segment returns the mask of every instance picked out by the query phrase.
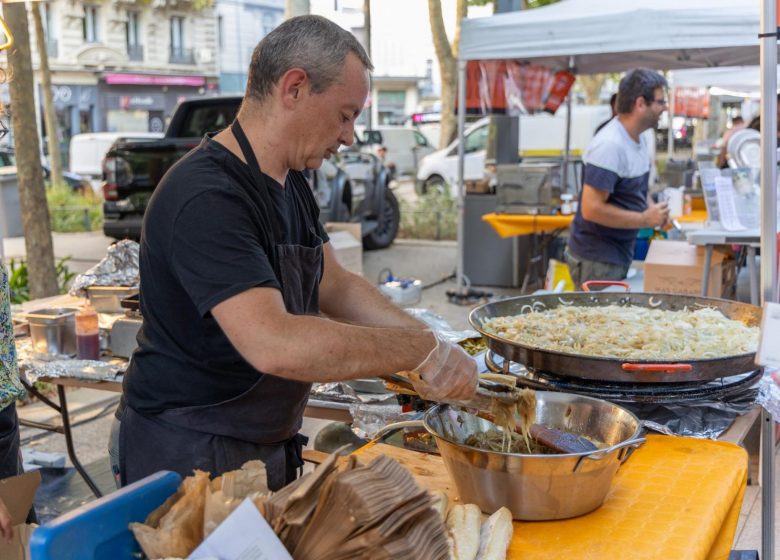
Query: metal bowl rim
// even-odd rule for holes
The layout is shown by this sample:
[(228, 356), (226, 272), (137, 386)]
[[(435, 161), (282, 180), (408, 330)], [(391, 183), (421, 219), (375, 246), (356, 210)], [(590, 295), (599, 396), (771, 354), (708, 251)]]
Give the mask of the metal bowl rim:
[(559, 395), (567, 395), (594, 402), (607, 404), (620, 409), (629, 415), (636, 422), (636, 429), (632, 435), (611, 446), (590, 451), (575, 453), (537, 454), (507, 453), (509, 452), (494, 451), (455, 442), (434, 430), (428, 422), (428, 418), (438, 411), (448, 408), (465, 412), (462, 408), (447, 404), (437, 404), (426, 410), (423, 416), (423, 425), (428, 432), (436, 438), (458, 447), (494, 455), (523, 458), (541, 458), (550, 459), (559, 458), (582, 457), (599, 453), (605, 456), (612, 452), (613, 448), (627, 441), (636, 439), (640, 437), (643, 429), (641, 422), (633, 412), (623, 407), (606, 400), (577, 394), (551, 391), (536, 391), (536, 393)]

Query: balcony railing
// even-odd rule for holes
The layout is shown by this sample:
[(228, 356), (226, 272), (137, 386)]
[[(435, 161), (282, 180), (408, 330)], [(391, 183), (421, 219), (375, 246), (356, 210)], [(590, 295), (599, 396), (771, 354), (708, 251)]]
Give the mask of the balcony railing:
[(47, 39), (47, 53), (50, 58), (58, 58), (58, 43), (56, 39)]
[(136, 45), (131, 44), (126, 47), (129, 61), (144, 61), (144, 50), (142, 45), (134, 44)]
[(194, 52), (192, 48), (171, 47), (169, 63), (173, 64), (179, 64), (194, 65), (195, 61)]

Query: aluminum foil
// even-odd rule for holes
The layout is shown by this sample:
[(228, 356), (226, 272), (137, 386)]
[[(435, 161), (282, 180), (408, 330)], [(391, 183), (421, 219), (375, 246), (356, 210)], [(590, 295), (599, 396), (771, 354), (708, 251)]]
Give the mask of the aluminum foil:
[(477, 331), (472, 329), (460, 330), (453, 330), (447, 321), (437, 314), (427, 309), (419, 308), (406, 308), (405, 311), (414, 317), (423, 322), (444, 339), (452, 343), (458, 343), (468, 339), (481, 338), (481, 336)]
[(76, 276), (71, 285), (69, 292), (72, 296), (86, 297), (86, 288), (93, 286), (138, 286), (140, 280), (139, 267), (139, 244), (131, 240), (122, 240), (109, 247), (106, 255), (99, 263), (83, 273)]
[(119, 380), (127, 367), (127, 362), (120, 359), (113, 359), (109, 361), (85, 360), (72, 359), (60, 356), (52, 356), (36, 353), (33, 348), (30, 337), (16, 339), (17, 358), (19, 369), (31, 383), (42, 377), (64, 377), (75, 378), (87, 381), (110, 381)]
[(767, 368), (758, 385), (758, 394), (755, 402), (760, 405), (771, 414), (775, 422), (780, 422), (780, 370)]
[(365, 439), (372, 439), (385, 425), (408, 419), (399, 404), (352, 404), (350, 407), (350, 413), (353, 419), (352, 428), (353, 433), (359, 437)]
[(125, 369), (125, 365), (93, 360), (80, 360), (64, 359), (50, 361), (30, 360), (19, 365), (21, 370), (30, 382), (36, 382), (40, 377), (55, 378), (74, 378), (86, 381), (116, 381), (120, 379)]
[(331, 383), (314, 383), (310, 391), (310, 398), (331, 401), (349, 403), (379, 403), (387, 401), (393, 403), (397, 402), (394, 393), (369, 393), (356, 391), (353, 387), (343, 382), (333, 382)]

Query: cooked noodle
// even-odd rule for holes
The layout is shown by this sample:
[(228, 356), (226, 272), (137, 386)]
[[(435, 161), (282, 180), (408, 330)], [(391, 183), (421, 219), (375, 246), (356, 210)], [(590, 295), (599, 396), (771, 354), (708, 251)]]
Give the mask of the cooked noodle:
[(601, 307), (563, 306), (545, 311), (535, 311), (522, 315), (498, 317), (485, 321), (484, 330), (499, 337), (539, 349), (598, 357), (644, 360), (678, 360), (716, 358), (754, 352), (757, 346), (759, 331), (758, 327), (750, 327), (739, 321), (726, 318), (719, 310), (711, 308), (674, 311), (635, 306), (610, 305)]

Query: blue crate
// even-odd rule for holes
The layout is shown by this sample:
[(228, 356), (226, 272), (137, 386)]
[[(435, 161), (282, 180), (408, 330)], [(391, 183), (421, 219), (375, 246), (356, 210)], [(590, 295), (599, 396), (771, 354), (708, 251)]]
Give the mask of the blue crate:
[(116, 492), (74, 510), (33, 531), (30, 541), (31, 560), (100, 560), (104, 559), (119, 560), (131, 560), (140, 549), (128, 527), (129, 523), (142, 521), (176, 491), (182, 480), (180, 474), (162, 470)]

